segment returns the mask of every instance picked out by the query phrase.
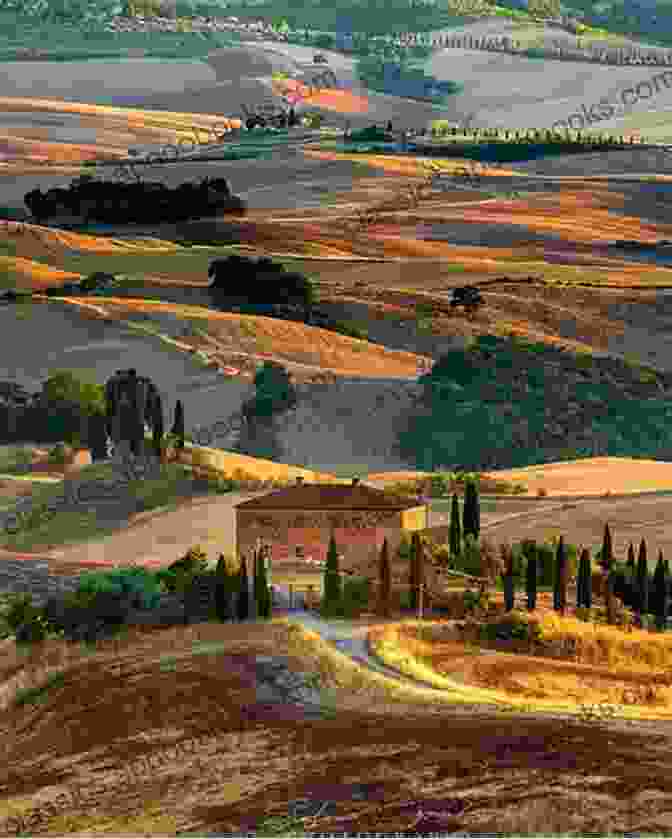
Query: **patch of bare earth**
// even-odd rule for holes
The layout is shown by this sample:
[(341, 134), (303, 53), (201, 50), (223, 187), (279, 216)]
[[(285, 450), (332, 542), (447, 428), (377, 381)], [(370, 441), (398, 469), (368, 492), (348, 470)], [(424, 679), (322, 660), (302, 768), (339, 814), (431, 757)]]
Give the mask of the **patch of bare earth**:
[[(3, 761), (0, 771), (1, 823), (3, 831), (47, 835), (96, 833), (162, 835), (179, 831), (199, 832), (252, 830), (264, 817), (287, 815), (289, 804), (303, 798), (324, 804), (322, 816), (304, 820), (303, 827), (320, 832), (397, 832), (411, 829), (420, 834), (459, 831), (534, 833), (666, 830), (671, 792), (669, 725), (654, 723), (596, 728), (578, 722), (519, 715), (504, 717), (482, 707), (432, 706), (411, 698), (390, 700), (379, 688), (347, 676), (345, 686), (336, 685), (336, 669), (303, 651), (297, 656), (286, 625), (217, 626), (208, 624), (149, 633), (131, 632), (125, 640), (103, 642), (93, 655), (74, 653), (64, 667), (58, 642), (51, 642), (52, 669), (65, 669), (64, 682), (51, 688), (39, 704), (6, 709), (1, 725)], [(301, 710), (256, 701), (254, 655), (287, 655), (291, 669), (319, 671), (331, 688), (336, 711), (332, 718), (304, 719)], [(3, 648), (2, 671), (5, 686), (30, 664), (17, 662), (15, 653)], [(221, 645), (219, 650), (192, 655), (193, 642)]]

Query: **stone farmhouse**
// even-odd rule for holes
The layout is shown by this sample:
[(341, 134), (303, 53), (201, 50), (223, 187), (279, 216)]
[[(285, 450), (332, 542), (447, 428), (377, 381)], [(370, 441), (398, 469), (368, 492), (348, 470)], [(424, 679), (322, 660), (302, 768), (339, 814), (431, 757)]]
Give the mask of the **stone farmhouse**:
[(333, 531), (339, 553), (346, 562), (370, 559), (379, 554), (384, 538), (388, 540), (390, 555), (398, 548), (402, 535), (427, 528), (427, 506), (415, 498), (397, 497), (378, 489), (363, 485), (356, 479), (349, 485), (306, 483), (298, 477), (296, 485), (236, 504), (236, 541), (238, 556), (251, 556), (258, 539), (271, 545), (273, 563), (299, 556), (322, 561), (326, 559), (330, 536)]

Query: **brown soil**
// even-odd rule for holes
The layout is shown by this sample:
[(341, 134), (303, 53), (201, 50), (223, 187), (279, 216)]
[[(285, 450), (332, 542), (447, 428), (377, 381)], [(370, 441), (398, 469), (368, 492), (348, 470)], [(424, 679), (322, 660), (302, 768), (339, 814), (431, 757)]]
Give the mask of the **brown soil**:
[[(670, 726), (664, 723), (592, 726), (578, 722), (539, 717), (496, 715), (482, 707), (435, 706), (399, 698), (392, 703), (374, 686), (331, 686), (339, 712), (333, 719), (305, 720), (300, 712), (256, 702), (252, 658), (255, 654), (288, 655), (291, 669), (320, 669), (320, 657), (295, 656), (284, 626), (201, 626), (150, 633), (133, 633), (126, 641), (104, 642), (94, 656), (72, 658), (61, 685), (50, 688), (42, 703), (7, 710), (0, 728), (3, 743), (1, 824), (8, 834), (27, 830), (33, 835), (95, 833), (165, 835), (177, 832), (244, 831), (269, 815), (287, 815), (289, 804), (303, 798), (331, 804), (319, 818), (304, 821), (303, 827), (320, 832), (399, 832), (415, 825), (416, 834), (461, 831), (529, 833), (571, 831), (578, 833), (636, 830), (662, 832), (669, 830)], [(190, 653), (195, 639), (222, 644), (222, 651), (196, 656)], [(173, 670), (161, 669), (160, 655), (177, 656)], [(5, 657), (1, 665), (6, 679), (17, 667)], [(581, 809), (575, 808), (575, 785), (581, 783)]]

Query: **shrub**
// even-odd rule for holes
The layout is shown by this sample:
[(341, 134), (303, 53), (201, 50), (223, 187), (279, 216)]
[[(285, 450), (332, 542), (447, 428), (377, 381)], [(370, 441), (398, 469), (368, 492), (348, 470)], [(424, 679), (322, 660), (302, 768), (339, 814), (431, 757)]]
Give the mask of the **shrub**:
[(164, 587), (168, 591), (172, 593), (183, 591), (190, 583), (194, 576), (208, 571), (207, 555), (198, 545), (191, 548), (184, 556), (172, 563), (165, 569), (156, 572), (155, 577)]
[(536, 621), (530, 619), (528, 615), (520, 610), (515, 609), (499, 618), (496, 622), (484, 624), (480, 627), (480, 637), (485, 640), (515, 640), (540, 641), (543, 637), (542, 629)]
[(63, 443), (59, 443), (53, 447), (48, 456), (48, 462), (53, 465), (57, 465), (61, 466), (66, 464), (70, 452), (69, 447), (66, 447)]
[(344, 581), (342, 593), (342, 612), (344, 617), (354, 617), (362, 611), (366, 611), (369, 605), (370, 589), (369, 580), (364, 577), (349, 577)]
[(141, 567), (115, 569), (104, 573), (85, 574), (81, 576), (77, 591), (81, 593), (90, 593), (94, 594), (99, 592), (112, 593), (122, 596), (127, 596), (133, 608), (146, 609), (155, 608), (160, 601), (159, 583), (154, 574)]

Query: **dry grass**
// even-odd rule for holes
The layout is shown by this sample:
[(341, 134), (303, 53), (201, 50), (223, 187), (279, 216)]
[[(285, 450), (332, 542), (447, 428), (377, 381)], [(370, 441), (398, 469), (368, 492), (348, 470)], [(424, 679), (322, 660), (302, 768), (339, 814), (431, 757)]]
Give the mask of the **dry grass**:
[(549, 641), (573, 637), (577, 639), (577, 659), (558, 661), (527, 655), (499, 653), (486, 657), (470, 656), (464, 642), (431, 643), (421, 640), (422, 622), (407, 622), (372, 630), (368, 637), (376, 655), (387, 664), (414, 678), (420, 679), (462, 697), (464, 701), (501, 703), (506, 706), (531, 711), (553, 711), (580, 714), (582, 705), (605, 704), (615, 705), (618, 718), (672, 720), (672, 696), (666, 666), (670, 659), (670, 640), (653, 636), (645, 632), (627, 634), (612, 627), (593, 626), (574, 619), (545, 614), (538, 619)]

